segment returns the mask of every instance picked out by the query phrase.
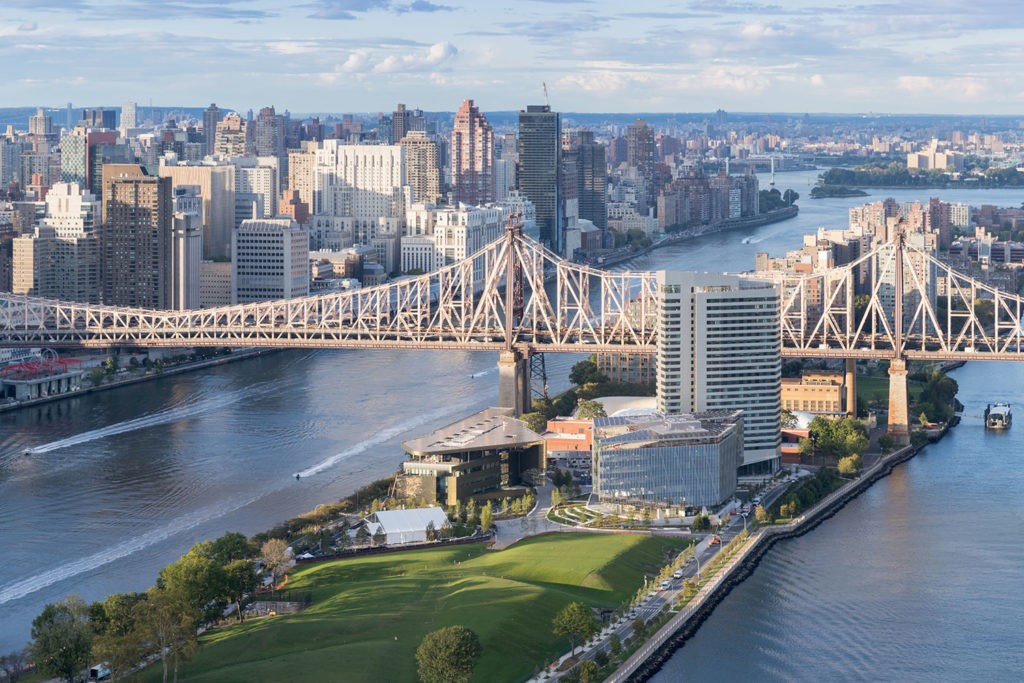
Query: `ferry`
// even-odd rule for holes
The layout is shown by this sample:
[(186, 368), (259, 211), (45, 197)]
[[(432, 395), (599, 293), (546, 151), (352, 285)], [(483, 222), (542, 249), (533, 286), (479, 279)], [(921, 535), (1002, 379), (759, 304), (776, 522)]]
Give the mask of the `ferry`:
[(985, 427), (989, 429), (1007, 429), (1011, 426), (1012, 420), (1012, 415), (1009, 404), (1005, 403), (988, 404), (985, 413)]

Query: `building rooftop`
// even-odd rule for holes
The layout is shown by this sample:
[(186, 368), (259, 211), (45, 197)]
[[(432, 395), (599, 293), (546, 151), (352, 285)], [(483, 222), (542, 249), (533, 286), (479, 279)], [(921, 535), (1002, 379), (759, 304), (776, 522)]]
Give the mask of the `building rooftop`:
[(543, 437), (530, 429), (521, 421), (513, 417), (513, 409), (503, 408), (487, 408), (475, 414), (440, 428), (425, 436), (409, 440), (401, 444), (404, 450), (412, 456), (427, 456), (446, 453), (452, 453), (534, 443), (543, 443)]
[(696, 414), (667, 415), (656, 411), (595, 419), (595, 438), (602, 447), (623, 447), (640, 448), (650, 445), (663, 445), (667, 442), (690, 442), (715, 441), (736, 427), (741, 420), (742, 411), (715, 410)]

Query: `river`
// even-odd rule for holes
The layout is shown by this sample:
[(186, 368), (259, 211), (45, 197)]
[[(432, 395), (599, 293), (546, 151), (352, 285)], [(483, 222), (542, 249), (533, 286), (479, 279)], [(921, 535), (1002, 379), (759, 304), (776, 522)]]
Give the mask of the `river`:
[[(46, 604), (74, 592), (91, 601), (117, 591), (143, 590), (154, 582), (158, 570), (198, 541), (235, 530), (249, 534), (269, 527), (285, 518), (347, 495), (359, 486), (395, 471), (403, 458), (400, 443), (497, 401), (496, 354), (459, 352), (287, 351), (143, 384), (0, 415), (0, 544), (6, 561), (0, 564), (0, 654), (21, 646), (28, 640), (31, 621)], [(741, 271), (752, 269), (755, 252), (779, 253), (799, 247), (801, 235), (821, 227), (844, 227), (848, 208), (891, 195), (900, 200), (927, 199), (928, 192), (891, 191), (873, 197), (800, 201), (801, 215), (786, 222), (716, 234), (651, 252), (620, 268)], [(964, 580), (978, 580), (962, 544), (980, 541), (993, 527), (972, 524), (972, 510), (987, 499), (982, 495), (942, 526), (942, 560), (929, 569), (956, 567)], [(774, 574), (771, 563), (818, 537), (849, 544), (848, 534), (875, 532), (889, 519), (881, 508), (858, 529), (842, 530), (845, 511), (807, 537), (777, 546), (748, 584)], [(998, 397), (985, 395), (1023, 368), (976, 364), (958, 372), (966, 378), (987, 370), (998, 384), (959, 378), (964, 392), (1015, 401), (1009, 385)], [(1024, 189), (933, 192), (945, 200), (1020, 206)], [(988, 498), (999, 505), (1003, 529), (1020, 520), (1006, 477), (989, 482)], [(552, 390), (565, 387), (568, 370), (579, 356), (547, 356)], [(950, 491), (909, 513), (929, 519), (960, 483), (952, 470), (939, 483)], [(965, 423), (954, 438), (966, 439), (957, 452), (982, 457), (983, 435)], [(808, 195), (812, 173), (779, 174), (776, 186)], [(718, 614), (672, 661), (687, 661), (718, 618)], [(919, 461), (897, 471), (920, 496), (927, 489), (909, 477)], [(727, 636), (730, 646), (752, 637), (733, 623)], [(897, 480), (894, 476), (857, 500), (858, 504), (880, 495)], [(820, 623), (812, 630), (798, 629), (800, 621), (786, 619), (795, 637), (804, 632), (822, 638)], [(892, 581), (867, 565), (865, 580)], [(742, 598), (739, 589), (722, 604), (722, 614)], [(816, 547), (812, 552), (838, 563), (841, 556)], [(915, 648), (917, 634), (898, 641), (902, 647)], [(737, 605), (738, 614), (752, 614), (753, 602)], [(834, 613), (825, 597), (820, 603), (826, 616)], [(997, 582), (984, 591), (995, 600)], [(798, 669), (781, 676), (803, 678)], [(1024, 466), (1017, 458), (1018, 483)]]

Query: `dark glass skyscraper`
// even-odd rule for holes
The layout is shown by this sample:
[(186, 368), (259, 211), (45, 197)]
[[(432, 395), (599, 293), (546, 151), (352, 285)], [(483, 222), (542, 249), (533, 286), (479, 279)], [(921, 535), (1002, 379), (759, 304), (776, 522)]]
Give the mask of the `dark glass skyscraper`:
[(589, 220), (602, 231), (607, 229), (607, 168), (605, 147), (595, 141), (592, 131), (580, 131), (578, 135), (579, 199), (579, 217)]
[(539, 237), (560, 255), (564, 249), (564, 230), (560, 197), (561, 124), (560, 113), (552, 112), (549, 105), (529, 105), (526, 110), (519, 112), (518, 165), (518, 187), (535, 206)]

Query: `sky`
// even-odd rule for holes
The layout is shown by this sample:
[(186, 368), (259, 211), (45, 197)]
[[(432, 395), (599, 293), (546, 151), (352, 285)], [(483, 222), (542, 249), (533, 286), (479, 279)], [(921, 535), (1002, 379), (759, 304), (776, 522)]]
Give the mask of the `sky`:
[(296, 113), (392, 111), (398, 102), (430, 111), (453, 111), (468, 97), (484, 111), (514, 110), (544, 102), (544, 83), (553, 109), (569, 112), (708, 112), (719, 108), (734, 112), (1017, 114), (1024, 113), (1024, 13), (1019, 0), (864, 0), (850, 4), (780, 0), (779, 5), (740, 0), (251, 0), (1, 0), (0, 5), (0, 62), (5, 68), (5, 106), (113, 106), (128, 101), (165, 106), (218, 106), (242, 111), (269, 105)]

